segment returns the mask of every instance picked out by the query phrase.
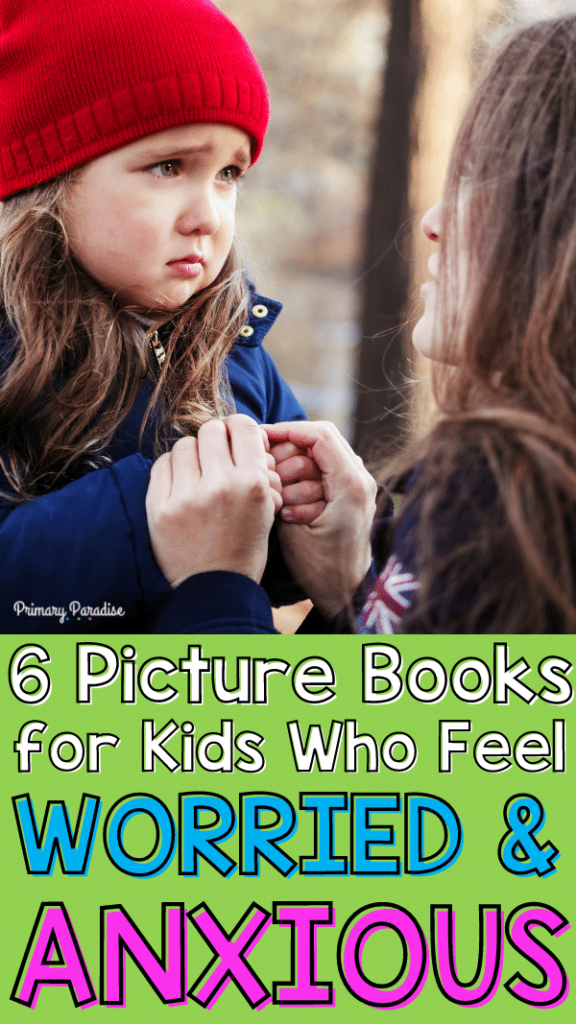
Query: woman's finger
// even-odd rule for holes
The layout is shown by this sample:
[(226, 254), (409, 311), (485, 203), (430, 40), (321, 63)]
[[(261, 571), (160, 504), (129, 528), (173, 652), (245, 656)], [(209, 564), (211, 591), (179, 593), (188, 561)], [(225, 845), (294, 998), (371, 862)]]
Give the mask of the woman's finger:
[(166, 490), (170, 494), (172, 479), (171, 452), (165, 452), (155, 460), (151, 468), (150, 477), (154, 481), (157, 488)]
[(224, 421), (220, 419), (213, 419), (202, 424), (198, 432), (198, 456), (201, 475), (209, 474), (211, 476), (219, 475), (223, 473), (228, 474), (232, 465), (232, 458), (227, 427)]
[(312, 504), (316, 502), (324, 500), (324, 489), (321, 481), (313, 480), (305, 480), (283, 487), (282, 490), (282, 497), (284, 506), (303, 505)]
[(198, 442), (196, 438), (190, 437), (184, 437), (177, 441), (169, 454), (171, 475), (170, 500), (175, 503), (187, 501), (197, 488), (201, 476), (198, 452)]
[(278, 513), (283, 506), (282, 487), (279, 478), (275, 472), (268, 470), (268, 476), (270, 487), (270, 491), (274, 507), (274, 516)]
[[(276, 464), (277, 471), (284, 485), (292, 484), (300, 480), (321, 480), (322, 473), (315, 461), (306, 454), (298, 454)], [(303, 450), (298, 449), (299, 453)]]
[(302, 525), (309, 525), (317, 519), (325, 510), (327, 505), (326, 501), (321, 500), (314, 503), (290, 506), (283, 505), (280, 514), (282, 519), (287, 523)]
[(249, 417), (243, 414), (236, 414), (225, 418), (224, 422), (229, 434), (231, 455), (234, 463), (238, 469), (253, 470), (256, 466), (266, 470), (266, 454), (261, 427)]
[[(306, 456), (308, 454), (306, 448), (302, 448), (290, 441), (285, 441), (270, 447), (277, 464), (278, 464), (296, 455), (302, 455)], [(269, 446), (270, 444), (266, 431), (264, 429), (264, 433), (268, 441)]]
[(268, 477), (269, 483), (271, 488), (278, 493), (282, 498), (282, 483), (278, 475), (275, 470), (268, 467)]

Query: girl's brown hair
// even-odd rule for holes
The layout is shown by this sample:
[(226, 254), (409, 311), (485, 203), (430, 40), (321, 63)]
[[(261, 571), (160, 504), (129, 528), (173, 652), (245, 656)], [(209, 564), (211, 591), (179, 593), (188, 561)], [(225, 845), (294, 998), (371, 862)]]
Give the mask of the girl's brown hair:
[[(72, 258), (62, 216), (67, 194), (77, 171), (6, 200), (0, 209), (0, 284), (3, 313), (14, 342), (3, 340), (4, 349), (0, 354), (0, 466), (11, 489), (1, 497), (12, 502), (22, 502), (59, 487), (75, 477), (106, 463), (105, 450), (117, 428), (129, 411), (144, 376), (151, 372), (150, 335), (127, 309), (121, 308)], [(222, 365), (246, 317), (247, 292), (239, 259), (234, 245), (217, 280), (175, 313), (154, 315), (154, 328), (162, 327), (166, 356), (146, 415), (156, 409), (156, 452), (167, 446), (169, 436), (193, 433), (205, 419), (230, 411)]]
[(409, 498), (418, 510), (415, 544), (421, 588), (412, 614), (404, 620), (404, 629), (426, 632), (576, 632), (576, 16), (534, 24), (510, 40), (491, 61), (472, 96), (454, 146), (444, 194), (434, 345), (455, 367), (437, 365), (433, 372), (439, 417), (429, 435), (406, 455), (404, 467), (417, 465), (417, 484)]

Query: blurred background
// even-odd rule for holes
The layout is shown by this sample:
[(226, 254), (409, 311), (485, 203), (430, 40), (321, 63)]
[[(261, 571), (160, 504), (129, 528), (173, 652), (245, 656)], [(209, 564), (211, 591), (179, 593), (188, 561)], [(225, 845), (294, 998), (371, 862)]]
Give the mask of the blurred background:
[(418, 289), (426, 278), (427, 244), (418, 228), (422, 215), (441, 195), (444, 173), (457, 122), (487, 46), (509, 28), (552, 15), (576, 12), (576, 1), (551, 0), (215, 0), (247, 37), (264, 71), (270, 91), (271, 123), (262, 156), (247, 178), (239, 209), (239, 234), (246, 242), (249, 271), (260, 291), (283, 302), (285, 310), (267, 339), (267, 346), (310, 417), (332, 419), (362, 455), (372, 455), (402, 438), (426, 418), (426, 388), (408, 386), (416, 378), (426, 382), (425, 360), (416, 361), (410, 347), (411, 326), (422, 308)]

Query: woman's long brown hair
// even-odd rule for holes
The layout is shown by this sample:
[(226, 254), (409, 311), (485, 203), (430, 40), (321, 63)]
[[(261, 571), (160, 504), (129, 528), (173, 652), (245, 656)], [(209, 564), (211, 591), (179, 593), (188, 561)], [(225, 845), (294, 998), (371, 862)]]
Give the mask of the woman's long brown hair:
[(513, 38), (491, 61), (472, 96), (454, 146), (444, 194), (434, 345), (454, 367), (437, 365), (433, 372), (439, 416), (431, 432), (406, 455), (402, 469), (418, 464), (417, 483), (409, 500), (418, 503), (417, 570), (421, 584), (415, 608), (402, 624), (405, 629), (422, 632), (503, 633), (576, 632), (576, 16), (534, 24)]
[[(73, 261), (62, 218), (67, 192), (76, 177), (74, 173), (6, 200), (0, 209), (0, 285), (3, 314), (14, 343), (5, 342), (0, 357), (0, 465), (9, 486), (2, 499), (18, 503), (60, 487), (83, 472), (106, 465), (106, 447), (132, 404), (144, 376), (150, 372), (149, 337), (128, 309), (123, 309)], [(229, 410), (222, 365), (246, 317), (247, 297), (243, 274), (234, 245), (217, 280), (174, 314), (154, 314), (154, 327), (166, 325), (166, 357), (147, 413), (156, 408), (156, 451), (166, 447), (168, 436), (192, 433), (207, 419)]]

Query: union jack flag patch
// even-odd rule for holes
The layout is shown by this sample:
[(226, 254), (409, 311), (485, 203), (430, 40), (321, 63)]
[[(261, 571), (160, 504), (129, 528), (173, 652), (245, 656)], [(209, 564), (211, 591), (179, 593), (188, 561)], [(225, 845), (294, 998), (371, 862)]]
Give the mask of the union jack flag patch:
[(396, 556), (391, 556), (380, 574), (377, 578), (357, 621), (357, 632), (367, 634), (393, 634), (397, 625), (412, 603), (412, 596), (419, 586), (419, 582), (402, 564)]

